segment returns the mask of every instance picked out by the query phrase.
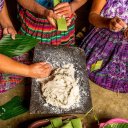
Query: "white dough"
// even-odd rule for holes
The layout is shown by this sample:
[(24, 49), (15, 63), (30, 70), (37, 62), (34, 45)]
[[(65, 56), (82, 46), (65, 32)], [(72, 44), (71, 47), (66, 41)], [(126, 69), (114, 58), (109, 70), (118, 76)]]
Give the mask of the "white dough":
[(76, 80), (74, 76), (75, 72), (75, 70), (73, 64), (69, 64), (65, 65), (61, 68), (57, 68), (52, 75), (51, 74), (48, 78), (44, 79), (41, 81), (42, 97), (44, 97), (47, 103), (52, 104), (50, 105), (56, 106), (62, 108), (68, 108), (75, 104), (79, 102), (80, 97), (79, 92), (79, 86), (77, 85), (78, 83), (78, 79)]

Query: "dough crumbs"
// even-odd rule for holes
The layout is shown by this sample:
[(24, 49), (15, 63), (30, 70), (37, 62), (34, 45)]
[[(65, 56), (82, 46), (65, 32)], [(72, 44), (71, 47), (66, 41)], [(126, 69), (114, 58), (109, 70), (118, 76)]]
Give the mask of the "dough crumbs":
[(75, 79), (75, 69), (73, 64), (67, 64), (60, 68), (55, 69), (53, 73), (47, 78), (40, 80), (41, 84), (42, 97), (45, 98), (46, 102), (47, 103), (51, 104), (53, 106), (58, 106), (56, 107), (67, 109), (76, 104), (78, 105), (80, 99), (79, 88), (78, 83), (79, 79)]

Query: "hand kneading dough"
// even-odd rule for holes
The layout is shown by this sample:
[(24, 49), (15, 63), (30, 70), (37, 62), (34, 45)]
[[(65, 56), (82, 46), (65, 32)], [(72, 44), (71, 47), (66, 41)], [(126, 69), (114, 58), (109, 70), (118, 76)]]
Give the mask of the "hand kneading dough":
[(74, 77), (75, 71), (73, 64), (66, 64), (68, 65), (64, 65), (62, 68), (58, 68), (53, 72), (54, 73), (47, 78), (39, 81), (41, 81), (42, 98), (43, 97), (44, 97), (47, 103), (51, 104), (51, 105), (63, 108), (69, 108), (75, 104), (78, 104), (80, 98), (79, 91), (79, 86), (77, 85), (78, 81), (78, 78), (77, 81)]

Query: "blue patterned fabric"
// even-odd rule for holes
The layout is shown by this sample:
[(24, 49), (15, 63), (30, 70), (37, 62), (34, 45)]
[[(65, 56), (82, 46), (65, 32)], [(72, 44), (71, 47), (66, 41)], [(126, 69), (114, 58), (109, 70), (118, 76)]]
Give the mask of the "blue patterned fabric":
[[(41, 5), (47, 8), (53, 8), (53, 0), (36, 0), (36, 2), (37, 2)], [(61, 0), (61, 2), (71, 2), (73, 0)]]

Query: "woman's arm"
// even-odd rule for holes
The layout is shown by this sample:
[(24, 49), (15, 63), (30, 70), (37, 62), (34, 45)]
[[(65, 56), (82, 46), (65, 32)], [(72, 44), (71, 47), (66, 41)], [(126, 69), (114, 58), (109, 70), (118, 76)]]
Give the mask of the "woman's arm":
[(9, 17), (6, 5), (5, 1), (4, 0), (4, 5), (0, 13), (0, 24), (1, 24), (3, 28), (12, 27), (13, 27), (12, 23)]
[(40, 15), (45, 16), (46, 13), (48, 9), (44, 7), (39, 4), (34, 0), (17, 0), (20, 5), (26, 9), (32, 12)]
[(14, 38), (15, 40), (15, 34), (18, 33), (14, 30), (16, 29), (14, 28), (12, 23), (9, 17), (6, 5), (5, 1), (4, 0), (4, 5), (0, 13), (0, 23), (3, 29), (3, 34), (11, 34), (13, 40)]
[(16, 61), (15, 61), (8, 57), (4, 55), (0, 54), (0, 72), (5, 73), (11, 73), (18, 74), (26, 76), (28, 73), (28, 65), (26, 65), (19, 63)]
[(101, 12), (106, 3), (106, 0), (93, 0), (93, 2), (89, 16), (89, 20), (91, 24), (92, 24), (96, 27), (103, 28), (108, 28), (109, 21), (110, 19), (102, 17), (100, 15)]
[(51, 72), (52, 68), (50, 64), (41, 62), (39, 63), (32, 64), (30, 65), (26, 65), (18, 62), (4, 55), (0, 54), (0, 72), (2, 73), (6, 73), (15, 74), (23, 76), (37, 78), (41, 78), (49, 76)]
[(17, 0), (21, 6), (28, 10), (41, 16), (42, 16), (46, 17), (53, 26), (56, 26), (54, 20), (52, 20), (57, 18), (56, 14), (54, 14), (53, 10), (50, 10), (44, 7), (39, 4), (34, 0)]
[(87, 0), (73, 0), (70, 4), (72, 11), (73, 12), (74, 12), (87, 2)]
[(73, 0), (75, 1), (70, 2), (72, 3), (66, 2), (59, 3), (59, 4), (55, 6), (54, 11), (56, 15), (57, 13), (57, 15), (66, 17), (67, 21), (68, 21), (72, 20), (70, 19), (72, 15), (73, 14), (74, 14), (76, 10), (80, 8), (84, 3), (86, 3), (87, 0)]
[(122, 30), (120, 29), (126, 28), (127, 26), (127, 24), (121, 19), (117, 17), (109, 18), (107, 18), (100, 16), (100, 14), (102, 10), (106, 3), (106, 0), (94, 0), (92, 6), (91, 11), (89, 15), (89, 19), (90, 23), (92, 23), (95, 27), (102, 28), (108, 28), (112, 31), (117, 32)]

